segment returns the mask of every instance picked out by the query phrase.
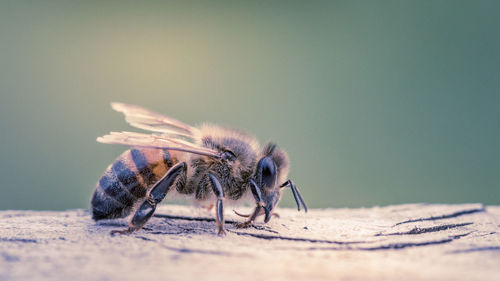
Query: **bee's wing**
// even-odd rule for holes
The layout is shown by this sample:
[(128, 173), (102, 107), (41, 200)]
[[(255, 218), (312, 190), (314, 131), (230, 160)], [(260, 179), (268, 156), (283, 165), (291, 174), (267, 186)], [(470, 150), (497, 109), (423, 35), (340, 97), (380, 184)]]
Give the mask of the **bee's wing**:
[(155, 112), (153, 112), (138, 106), (120, 103), (111, 103), (112, 108), (117, 111), (124, 113), (126, 121), (132, 126), (142, 129), (172, 135), (176, 135), (191, 138), (198, 134), (198, 129), (177, 120)]
[(197, 145), (178, 138), (173, 138), (162, 136), (131, 132), (110, 132), (110, 134), (97, 138), (98, 142), (109, 144), (119, 144), (137, 147), (153, 148), (157, 148), (181, 151), (208, 156), (216, 158), (220, 158), (219, 153), (215, 150), (203, 147)]

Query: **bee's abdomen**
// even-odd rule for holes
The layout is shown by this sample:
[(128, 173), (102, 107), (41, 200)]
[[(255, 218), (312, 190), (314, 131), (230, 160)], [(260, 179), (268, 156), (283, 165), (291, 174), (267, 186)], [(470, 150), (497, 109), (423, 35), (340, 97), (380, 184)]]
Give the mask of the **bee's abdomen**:
[(167, 150), (155, 149), (144, 149), (134, 148), (123, 153), (105, 172), (98, 182), (91, 200), (92, 215), (94, 220), (106, 219), (124, 217), (128, 215), (136, 202), (147, 195), (147, 190), (167, 172), (170, 167), (172, 167), (175, 161)]

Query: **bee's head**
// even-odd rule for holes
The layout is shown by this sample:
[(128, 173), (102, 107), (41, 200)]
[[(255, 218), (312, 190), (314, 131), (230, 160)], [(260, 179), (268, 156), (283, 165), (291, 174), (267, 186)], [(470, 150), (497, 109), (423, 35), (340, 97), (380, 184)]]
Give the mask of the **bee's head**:
[(257, 162), (256, 169), (254, 176), (256, 184), (260, 189), (264, 203), (265, 222), (269, 221), (273, 210), (277, 205), (281, 198), (282, 194), (282, 189), (279, 185), (285, 181), (288, 175), (289, 165), (289, 161), (286, 152), (277, 148), (275, 144), (269, 143), (262, 151), (259, 161)]

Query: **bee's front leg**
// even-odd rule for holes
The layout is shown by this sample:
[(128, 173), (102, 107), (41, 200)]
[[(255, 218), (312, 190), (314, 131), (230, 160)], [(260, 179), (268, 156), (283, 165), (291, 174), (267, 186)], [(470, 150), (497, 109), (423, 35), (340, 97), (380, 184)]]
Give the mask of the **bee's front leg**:
[(241, 223), (236, 224), (237, 229), (238, 228), (247, 228), (251, 226), (255, 220), (257, 216), (262, 215), (263, 213), (263, 207), (265, 206), (260, 189), (252, 178), (249, 181), (251, 190), (255, 200), (256, 200), (257, 205), (254, 211), (250, 217), (248, 221)]
[(257, 205), (257, 206), (252, 214), (247, 221), (241, 223), (237, 223), (236, 226), (238, 228), (247, 228), (253, 225), (254, 220), (255, 222), (256, 217), (263, 214), (263, 210), (261, 205)]
[(219, 180), (213, 175), (209, 173), (208, 175), (212, 186), (213, 191), (217, 198), (216, 205), (216, 215), (217, 231), (219, 236), (225, 236), (226, 232), (224, 228), (224, 213), (223, 206), (224, 192)]
[(153, 187), (150, 192), (147, 199), (143, 202), (135, 212), (130, 223), (128, 228), (124, 230), (117, 230), (111, 231), (111, 235), (118, 234), (128, 234), (133, 232), (139, 229), (150, 219), (153, 214), (155, 210), (157, 205), (163, 200), (170, 188), (175, 181), (181, 174), (186, 172), (187, 166), (188, 165), (184, 162), (177, 164), (171, 168), (169, 170)]

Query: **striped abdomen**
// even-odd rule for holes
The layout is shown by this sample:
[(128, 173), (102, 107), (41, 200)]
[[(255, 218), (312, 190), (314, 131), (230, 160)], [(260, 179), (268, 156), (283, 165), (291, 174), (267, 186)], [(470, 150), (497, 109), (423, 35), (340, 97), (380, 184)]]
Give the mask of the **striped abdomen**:
[(94, 191), (91, 201), (92, 216), (94, 220), (117, 218), (124, 217), (128, 215), (136, 202), (140, 199), (145, 197), (148, 191), (177, 161), (175, 157), (170, 154), (168, 150), (143, 148), (134, 148), (124, 152), (116, 159), (114, 163), (107, 168), (104, 174), (100, 179)]

